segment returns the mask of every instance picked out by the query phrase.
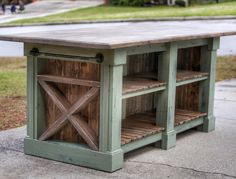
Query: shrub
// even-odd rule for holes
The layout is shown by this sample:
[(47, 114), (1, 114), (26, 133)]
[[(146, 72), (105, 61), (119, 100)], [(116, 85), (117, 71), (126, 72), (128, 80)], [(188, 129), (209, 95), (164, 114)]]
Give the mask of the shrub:
[(177, 5), (183, 7), (187, 6), (186, 3), (186, 1), (182, 0), (176, 0), (175, 3)]
[[(20, 2), (17, 0), (6, 0), (5, 2), (9, 5), (13, 2), (17, 4)], [(32, 2), (34, 0), (23, 0), (24, 3), (27, 4)], [(0, 0), (0, 4), (1, 4), (3, 0)]]
[(113, 5), (122, 6), (146, 6), (144, 5), (150, 2), (150, 0), (149, 0), (113, 0), (112, 3)]

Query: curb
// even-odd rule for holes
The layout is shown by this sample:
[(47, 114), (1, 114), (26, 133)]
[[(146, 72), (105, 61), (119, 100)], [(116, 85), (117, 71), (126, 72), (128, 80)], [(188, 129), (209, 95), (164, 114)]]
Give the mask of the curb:
[(34, 26), (38, 26), (57, 25), (61, 25), (80, 24), (85, 24), (104, 23), (116, 23), (135, 22), (146, 22), (171, 21), (189, 21), (208, 20), (236, 20), (236, 16), (194, 16), (192, 17), (171, 17), (161, 18), (145, 19), (141, 18), (137, 19), (126, 19), (108, 20), (96, 20), (88, 21), (70, 22), (62, 22), (42, 23), (30, 24), (12, 25), (1, 25), (0, 23), (0, 28), (15, 27), (21, 27)]

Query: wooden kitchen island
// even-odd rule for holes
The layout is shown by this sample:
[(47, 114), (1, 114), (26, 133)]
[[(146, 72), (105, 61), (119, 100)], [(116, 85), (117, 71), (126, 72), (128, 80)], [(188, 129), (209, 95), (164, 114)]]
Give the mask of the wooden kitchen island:
[(116, 171), (122, 167), (124, 160), (124, 154), (141, 147), (150, 144), (163, 149), (168, 149), (176, 146), (176, 135), (193, 127), (204, 132), (209, 132), (215, 129), (215, 120), (213, 113), (214, 90), (216, 62), (216, 53), (219, 46), (219, 37), (223, 35), (231, 35), (236, 34), (236, 29), (225, 29), (224, 27), (196, 28), (184, 23), (180, 26), (175, 27), (160, 24), (156, 22), (101, 24), (100, 26), (88, 25), (83, 28), (42, 32), (0, 36), (0, 40), (24, 42), (25, 54), (28, 58), (27, 63), (27, 92), (28, 112), (27, 135), (24, 142), (24, 150), (27, 154), (110, 172)]

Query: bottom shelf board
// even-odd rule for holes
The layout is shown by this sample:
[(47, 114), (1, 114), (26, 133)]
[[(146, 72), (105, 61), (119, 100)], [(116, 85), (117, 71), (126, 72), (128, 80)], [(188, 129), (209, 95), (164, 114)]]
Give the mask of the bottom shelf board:
[(122, 125), (121, 140), (121, 144), (124, 145), (131, 142), (141, 139), (147, 136), (159, 133), (163, 131), (165, 129), (156, 125), (155, 122), (155, 115), (150, 113), (140, 113), (138, 114), (137, 114), (130, 116), (124, 120), (123, 119)]
[[(121, 142), (122, 146), (123, 145), (139, 140), (140, 140), (149, 136), (160, 133), (165, 130), (164, 128), (156, 125), (155, 120), (155, 113), (151, 113), (146, 112), (148, 113), (140, 113), (132, 115), (128, 117), (122, 121)], [(175, 116), (175, 127), (177, 127), (177, 125), (180, 129), (182, 124), (183, 126), (184, 124), (189, 122), (203, 117), (207, 115), (206, 113), (191, 111), (186, 110), (176, 109)]]
[(204, 113), (192, 111), (177, 109), (175, 113), (175, 126), (183, 125), (183, 124), (193, 120), (197, 119), (201, 117), (203, 117), (207, 115), (207, 113)]

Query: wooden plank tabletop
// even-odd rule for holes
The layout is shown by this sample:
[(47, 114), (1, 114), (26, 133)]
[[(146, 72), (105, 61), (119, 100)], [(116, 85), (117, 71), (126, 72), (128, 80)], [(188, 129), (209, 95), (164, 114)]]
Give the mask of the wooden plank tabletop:
[(130, 22), (131, 23), (121, 23), (101, 24), (96, 26), (92, 25), (92, 24), (82, 28), (78, 28), (62, 30), (50, 31), (37, 32), (29, 33), (20, 33), (12, 35), (0, 35), (0, 40), (34, 43), (49, 44), (54, 45), (71, 46), (88, 48), (105, 49), (112, 49), (129, 47), (143, 45), (163, 43), (167, 42), (194, 39), (223, 36), (230, 35), (236, 35), (236, 24), (224, 26), (221, 24), (214, 23), (207, 25), (206, 22), (199, 22), (196, 26), (188, 22), (183, 22), (172, 25), (171, 22), (167, 23), (157, 22), (138, 22), (134, 23)]

